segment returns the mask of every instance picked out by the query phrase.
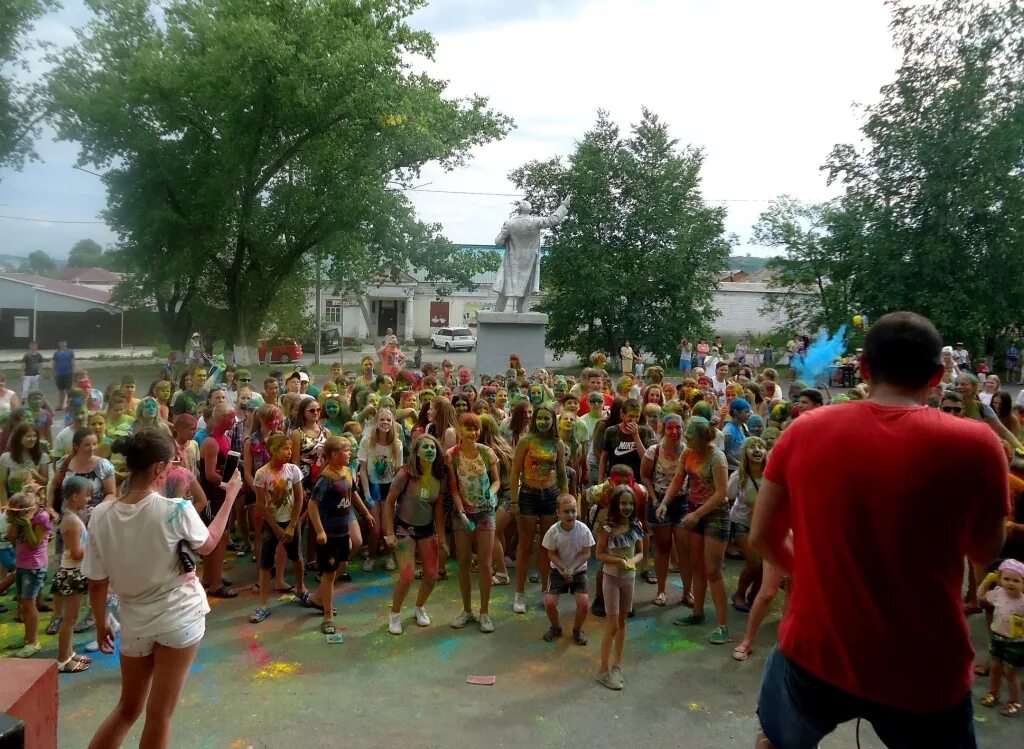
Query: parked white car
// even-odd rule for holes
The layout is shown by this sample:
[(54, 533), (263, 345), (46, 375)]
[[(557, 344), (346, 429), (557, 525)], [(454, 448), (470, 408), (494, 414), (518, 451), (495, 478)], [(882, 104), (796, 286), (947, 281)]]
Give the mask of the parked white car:
[(477, 340), (469, 328), (441, 328), (431, 336), (432, 348), (442, 348), (446, 351), (464, 349), (471, 352), (476, 346)]

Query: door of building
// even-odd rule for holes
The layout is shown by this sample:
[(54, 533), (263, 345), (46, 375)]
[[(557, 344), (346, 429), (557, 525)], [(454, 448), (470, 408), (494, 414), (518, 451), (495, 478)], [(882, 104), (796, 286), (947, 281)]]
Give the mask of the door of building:
[(397, 331), (398, 310), (398, 303), (394, 300), (380, 300), (377, 302), (378, 308), (377, 316), (378, 326), (377, 336), (381, 337), (385, 336), (389, 327), (394, 331)]

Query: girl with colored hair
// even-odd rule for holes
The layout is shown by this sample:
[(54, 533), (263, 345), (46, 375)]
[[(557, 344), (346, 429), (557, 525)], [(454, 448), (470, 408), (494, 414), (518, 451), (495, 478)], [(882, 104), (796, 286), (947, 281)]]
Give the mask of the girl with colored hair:
[(512, 409), (504, 436), (511, 446), (515, 447), (524, 434), (528, 431), (532, 419), (533, 407), (529, 401), (524, 399), (515, 404)]
[(761, 559), (748, 543), (753, 509), (762, 480), (764, 468), (768, 453), (767, 447), (763, 439), (751, 436), (744, 441), (738, 470), (730, 477), (727, 489), (727, 496), (733, 503), (730, 515), (731, 528), (735, 542), (743, 555), (745, 566), (739, 577), (737, 590), (732, 599), (733, 607), (742, 613), (749, 612), (758, 588), (758, 583), (761, 573)]
[(498, 423), (493, 416), (484, 414), (481, 418), (481, 430), (479, 438), (480, 443), (490, 448), (496, 454), (499, 473), (500, 486), (497, 498), (496, 519), (492, 561), (494, 572), (492, 583), (497, 586), (510, 584), (505, 557), (505, 547), (513, 541), (509, 536), (512, 517), (510, 511), (510, 480), (514, 451), (502, 435)]
[[(682, 604), (693, 607), (692, 578), (688, 549), (688, 534), (679, 523), (688, 510), (687, 493), (681, 492), (671, 496), (667, 494), (683, 451), (682, 439), (684, 426), (683, 418), (676, 414), (668, 413), (663, 416), (660, 441), (647, 449), (642, 460), (640, 472), (642, 482), (650, 498), (647, 504), (648, 526), (653, 529), (656, 550), (655, 567), (657, 590), (653, 603), (659, 607), (667, 604), (666, 587), (672, 551), (674, 542), (679, 563), (679, 572), (683, 587)], [(663, 505), (665, 510), (659, 513)]]
[(497, 496), (501, 486), (498, 456), (488, 447), (478, 443), (481, 431), (481, 420), (476, 414), (466, 413), (460, 417), (460, 442), (447, 453), (457, 482), (465, 513), (451, 519), (455, 534), (460, 592), (464, 609), (450, 625), (458, 630), (475, 619), (471, 605), (471, 559), (474, 540), (478, 553), (480, 600), (479, 628), (481, 632), (488, 633), (495, 631), (489, 612), (489, 604), (492, 582), (492, 560), (496, 520)]
[(456, 505), (461, 511), (462, 507), (452, 472), (445, 459), (441, 444), (431, 435), (423, 435), (414, 442), (405, 466), (399, 471), (391, 485), (383, 514), (383, 521), (386, 544), (396, 553), (399, 575), (395, 585), (388, 620), (388, 632), (396, 636), (403, 633), (401, 614), (402, 605), (415, 577), (415, 558), (418, 553), (423, 565), (423, 574), (414, 609), (417, 626), (428, 627), (431, 621), (424, 607), (438, 579), (439, 556), (445, 543), (439, 541), (438, 535), (445, 522), (443, 499), (446, 487), (453, 494)]
[[(512, 467), (510, 508), (512, 515), (518, 518), (519, 540), (516, 565), (517, 580), (513, 611), (518, 614), (526, 613), (525, 586), (528, 569), (534, 550), (534, 537), (539, 525), (541, 539), (557, 518), (557, 496), (567, 492), (566, 460), (564, 448), (558, 438), (554, 407), (546, 402), (534, 408), (529, 432), (517, 443)], [(542, 589), (546, 590), (550, 566), (547, 557), (547, 552), (541, 545), (538, 551), (537, 567), (540, 573)]]
[[(363, 572), (372, 572), (381, 541), (382, 515), (382, 505), (386, 500), (397, 472), (403, 463), (403, 446), (400, 429), (391, 410), (383, 409), (378, 412), (374, 428), (363, 435), (358, 453), (359, 484), (369, 513), (366, 518), (367, 557), (363, 560)], [(385, 569), (392, 572), (397, 566), (391, 552), (386, 554)]]
[(693, 572), (694, 608), (690, 615), (673, 621), (676, 625), (703, 625), (705, 598), (709, 586), (716, 611), (717, 625), (709, 634), (711, 644), (723, 644), (731, 640), (727, 623), (727, 598), (723, 575), (725, 550), (730, 536), (729, 512), (725, 502), (728, 477), (727, 461), (723, 451), (714, 446), (715, 430), (708, 420), (699, 416), (693, 416), (687, 425), (685, 436), (687, 445), (666, 496), (675, 496), (682, 488), (685, 480), (689, 482), (689, 511), (680, 522), (691, 534), (689, 538), (690, 560)]
[[(284, 429), (284, 418), (281, 410), (277, 405), (265, 404), (258, 408), (254, 415), (252, 429), (242, 448), (243, 476), (245, 485), (244, 502), (250, 517), (250, 521), (254, 534), (254, 559), (258, 562), (261, 554), (263, 518), (261, 513), (256, 511), (255, 473), (270, 461), (270, 456), (266, 442), (268, 436)], [(284, 588), (283, 564), (278, 566), (278, 586)]]
[(447, 397), (437, 396), (430, 401), (430, 409), (428, 414), (430, 422), (427, 432), (437, 439), (445, 451), (450, 450), (458, 441), (458, 418), (452, 403)]
[(156, 398), (148, 396), (139, 400), (138, 406), (135, 410), (135, 417), (132, 427), (132, 433), (136, 432), (143, 428), (150, 427), (159, 429), (165, 433), (168, 437), (172, 437), (171, 430), (165, 421), (160, 417), (159, 404)]

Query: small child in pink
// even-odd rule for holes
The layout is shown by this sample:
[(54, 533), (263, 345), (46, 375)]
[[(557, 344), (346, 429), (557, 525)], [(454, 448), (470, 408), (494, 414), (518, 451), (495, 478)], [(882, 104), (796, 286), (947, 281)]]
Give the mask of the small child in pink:
[(47, 573), (49, 540), (52, 533), (52, 520), (49, 513), (36, 494), (26, 491), (11, 496), (7, 513), (9, 525), (6, 539), (16, 544), (15, 553), (16, 576), (15, 580), (18, 596), (18, 606), (25, 628), (25, 645), (13, 653), (14, 657), (25, 658), (33, 656), (42, 649), (38, 639), (38, 614), (36, 598), (40, 595)]
[(1008, 559), (1000, 564), (998, 571), (987, 576), (978, 590), (978, 598), (985, 601), (994, 607), (991, 629), (991, 641), (989, 650), (991, 657), (991, 667), (989, 691), (979, 700), (982, 706), (991, 707), (998, 703), (1002, 678), (1006, 678), (1008, 689), (1008, 699), (1000, 714), (1009, 717), (1018, 717), (1021, 713), (1021, 689), (1016, 670), (1024, 666), (1024, 563), (1013, 559)]

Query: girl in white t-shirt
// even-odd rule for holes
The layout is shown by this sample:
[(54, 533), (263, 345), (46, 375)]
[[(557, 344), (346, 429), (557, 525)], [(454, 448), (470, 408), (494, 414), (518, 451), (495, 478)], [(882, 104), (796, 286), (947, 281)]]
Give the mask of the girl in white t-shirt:
[(172, 717), (205, 629), (205, 616), (210, 610), (202, 587), (195, 574), (194, 554), (207, 555), (217, 546), (231, 516), (233, 504), (243, 482), (237, 471), (225, 486), (225, 501), (208, 529), (187, 499), (168, 499), (154, 491), (176, 455), (171, 439), (157, 429), (145, 428), (118, 444), (131, 474), (119, 499), (103, 502), (92, 511), (82, 571), (88, 581), (101, 651), (112, 654), (115, 634), (106, 626), (105, 611), (108, 586), (119, 593), (122, 628), (120, 647), (122, 686), (119, 702), (92, 739), (91, 746), (119, 747), (134, 723), (145, 710), (146, 722), (143, 732), (153, 746), (168, 746)]
[(303, 478), (300, 468), (292, 462), (293, 442), (279, 431), (268, 438), (267, 445), (271, 460), (256, 472), (253, 480), (257, 499), (257, 512), (263, 517), (261, 554), (259, 560), (259, 595), (258, 606), (250, 617), (250, 623), (260, 623), (270, 614), (269, 601), (271, 573), (275, 565), (278, 546), (283, 545), (288, 558), (292, 563), (295, 580), (295, 594), (301, 602), (308, 603), (309, 597), (303, 583), (303, 564), (300, 547), (300, 516), (304, 503)]
[[(366, 432), (361, 441), (358, 453), (360, 487), (366, 504), (373, 519), (373, 523), (365, 523), (364, 536), (367, 540), (368, 555), (363, 564), (363, 572), (371, 572), (374, 568), (374, 560), (378, 552), (381, 540), (382, 517), (381, 512), (397, 472), (403, 463), (403, 447), (400, 430), (394, 419), (393, 411), (382, 408), (377, 414), (373, 429)], [(393, 555), (389, 550), (384, 565), (389, 572), (397, 568)]]

